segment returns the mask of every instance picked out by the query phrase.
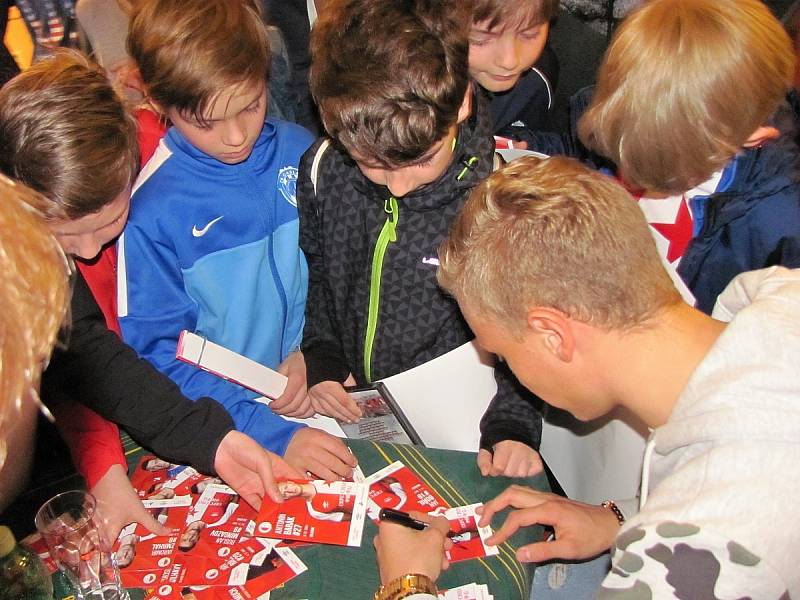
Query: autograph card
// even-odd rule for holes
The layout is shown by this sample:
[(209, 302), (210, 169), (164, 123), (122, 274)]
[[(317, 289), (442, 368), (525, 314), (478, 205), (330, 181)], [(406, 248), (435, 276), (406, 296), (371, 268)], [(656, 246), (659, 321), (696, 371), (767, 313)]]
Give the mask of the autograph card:
[(450, 528), (456, 535), (452, 538), (453, 546), (446, 554), (449, 561), (454, 562), (487, 556), (497, 555), (500, 550), (495, 546), (487, 546), (484, 541), (493, 533), (490, 526), (481, 527), (477, 525), (479, 519), (474, 510), (482, 504), (473, 504), (466, 506), (451, 508), (444, 512), (444, 516), (450, 523)]
[(196, 588), (192, 592), (195, 600), (264, 600), (269, 598), (269, 591), (278, 587), (307, 570), (306, 566), (290, 549), (278, 547), (275, 540), (260, 539), (261, 549), (252, 559), (246, 569), (240, 570), (236, 579), (231, 578), (228, 585)]
[(184, 498), (177, 498), (170, 500), (143, 500), (143, 504), (155, 518), (172, 532), (169, 536), (156, 536), (140, 525), (134, 523), (123, 528), (113, 548), (117, 564), (123, 574), (126, 571), (161, 570), (171, 564), (171, 556), (174, 552), (179, 539), (179, 533), (184, 528), (190, 509)]
[(226, 547), (228, 552), (237, 545), (255, 516), (255, 511), (239, 498), (237, 493), (225, 485), (211, 484), (205, 488), (188, 515), (177, 545), (179, 551), (196, 555), (225, 558), (220, 551)]
[(296, 540), (339, 545), (360, 546), (366, 513), (368, 494), (368, 485), (361, 483), (338, 481), (327, 483), (320, 480), (291, 480), (277, 483), (285, 499), (283, 504), (274, 504), (265, 497), (258, 515), (255, 534), (261, 537)]
[(368, 477), (366, 481), (369, 485), (369, 492), (368, 515), (374, 520), (378, 520), (378, 514), (381, 508), (391, 508), (408, 512), (413, 511), (438, 514), (449, 508), (449, 504), (441, 498), (437, 492), (420, 480), (418, 476), (401, 462), (397, 461)]
[(166, 482), (174, 477), (187, 467), (178, 466), (158, 458), (152, 455), (146, 455), (141, 458), (130, 478), (132, 486), (133, 486), (140, 498), (145, 498), (154, 494)]

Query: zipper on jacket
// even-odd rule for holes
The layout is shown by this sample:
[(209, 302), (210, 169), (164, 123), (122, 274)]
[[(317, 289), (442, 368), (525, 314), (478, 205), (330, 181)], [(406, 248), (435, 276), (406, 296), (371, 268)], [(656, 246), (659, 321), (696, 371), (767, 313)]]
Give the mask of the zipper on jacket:
[(365, 339), (363, 364), (365, 376), (368, 382), (372, 382), (371, 369), (371, 360), (374, 341), (376, 332), (380, 299), (381, 280), (384, 257), (389, 243), (397, 241), (396, 228), (399, 218), (399, 212), (397, 200), (393, 197), (389, 197), (384, 203), (384, 211), (389, 215), (378, 237), (374, 250), (371, 271), (368, 316)]

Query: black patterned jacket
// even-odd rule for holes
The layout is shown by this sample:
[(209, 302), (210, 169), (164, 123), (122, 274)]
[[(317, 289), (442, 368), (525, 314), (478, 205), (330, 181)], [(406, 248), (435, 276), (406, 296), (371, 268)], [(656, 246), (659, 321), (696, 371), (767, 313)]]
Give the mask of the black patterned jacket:
[[(475, 185), (490, 174), (493, 167), (494, 144), (483, 105), (475, 115), (461, 124), (453, 163), (441, 178), (397, 200), (396, 241), (387, 244), (380, 280), (379, 307), (371, 358), (370, 378), (365, 371), (365, 347), (373, 256), (377, 240), (387, 220), (390, 194), (387, 188), (370, 182), (344, 151), (332, 143), (318, 159), (315, 194), (311, 168), (322, 140), (308, 149), (301, 162), (297, 193), (300, 222), (300, 243), (309, 264), (309, 291), (302, 349), (306, 359), (309, 387), (326, 380), (343, 382), (351, 371), (358, 383), (385, 378), (432, 360), (474, 338), (455, 301), (438, 287), (436, 279), (438, 248), (448, 233), (451, 224)], [(538, 449), (541, 435), (539, 401), (521, 386), (503, 363), (495, 370), (499, 389), (481, 421), (481, 447), (488, 448), (502, 440), (518, 440)]]

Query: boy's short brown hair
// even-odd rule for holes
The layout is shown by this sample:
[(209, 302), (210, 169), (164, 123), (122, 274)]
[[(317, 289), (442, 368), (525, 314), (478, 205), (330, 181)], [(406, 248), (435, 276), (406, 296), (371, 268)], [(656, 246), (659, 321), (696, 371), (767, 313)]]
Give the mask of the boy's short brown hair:
[(557, 17), (559, 6), (559, 0), (472, 0), (472, 23), (479, 23), (487, 22), (488, 29), (501, 28), (509, 28), (532, 27), (549, 21)]
[(220, 94), (243, 85), (250, 86), (267, 80), (270, 62), (269, 41), (259, 8), (255, 0), (140, 0), (133, 5), (127, 40), (128, 52), (138, 66), (149, 99), (162, 109), (171, 108), (203, 124), (207, 114)]
[(45, 217), (77, 219), (96, 212), (112, 201), (130, 186), (138, 171), (138, 149), (135, 123), (128, 113), (100, 67), (76, 51), (60, 50), (51, 58), (36, 63), (0, 89), (0, 171), (32, 188), (50, 200)]
[(321, 13), (311, 33), (311, 63), (310, 86), (327, 133), (350, 151), (357, 151), (360, 158), (388, 168), (410, 164), (418, 160), (455, 125), (468, 88), (468, 13), (458, 0), (332, 0)]
[[(40, 212), (50, 208), (50, 202), (23, 186), (0, 175), (0, 307), (0, 426), (0, 433), (8, 430), (9, 423), (14, 424), (22, 403), (30, 393), (37, 399), (36, 389), (43, 362), (49, 357), (58, 332), (64, 322), (70, 298), (68, 281), (70, 265), (59, 244), (50, 233)], [(6, 459), (6, 440), (0, 434), (0, 468)]]
[(722, 169), (760, 125), (765, 124), (787, 92), (794, 70), (794, 55), (789, 37), (761, 0), (652, 0), (630, 15), (619, 27), (600, 68), (593, 101), (578, 126), (583, 143), (617, 163), (625, 180), (636, 187), (670, 193), (681, 193), (708, 179), (716, 171)]
[(508, 325), (510, 332), (524, 329), (528, 309), (537, 306), (556, 308), (573, 318), (599, 327), (624, 330), (641, 325), (662, 308), (682, 300), (662, 264), (644, 216), (637, 204), (619, 184), (571, 159), (559, 156), (544, 160), (534, 157), (525, 157), (512, 162), (494, 173), (474, 190), (440, 250), (439, 284), (472, 310)]

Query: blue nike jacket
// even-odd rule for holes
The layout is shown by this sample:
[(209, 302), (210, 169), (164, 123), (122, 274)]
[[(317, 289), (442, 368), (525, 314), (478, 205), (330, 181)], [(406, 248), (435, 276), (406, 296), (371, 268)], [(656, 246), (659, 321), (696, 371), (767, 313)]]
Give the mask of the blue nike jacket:
[(193, 147), (174, 127), (169, 131), (135, 184), (129, 221), (118, 245), (118, 308), (123, 338), (141, 355), (174, 380), (189, 399), (211, 396), (224, 405), (233, 417), (236, 428), (254, 438), (264, 447), (281, 455), (299, 426), (273, 413), (267, 406), (254, 400), (257, 394), (175, 359), (179, 332), (185, 328), (274, 369), (300, 344), (304, 321), (304, 310), (307, 291), (307, 265), (298, 245), (298, 221), (295, 193), (299, 159), (314, 139), (303, 127), (268, 118), (250, 157), (238, 165), (226, 165)]

